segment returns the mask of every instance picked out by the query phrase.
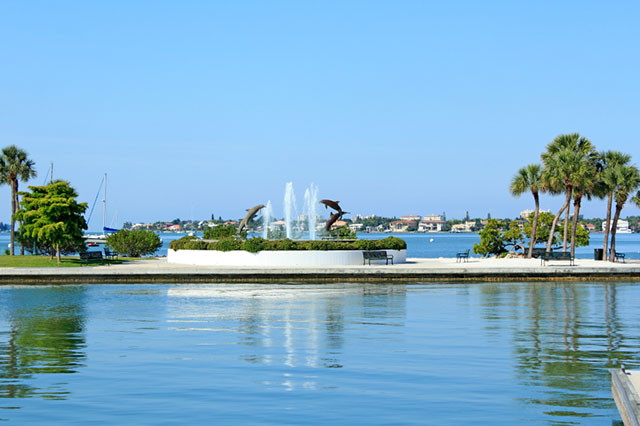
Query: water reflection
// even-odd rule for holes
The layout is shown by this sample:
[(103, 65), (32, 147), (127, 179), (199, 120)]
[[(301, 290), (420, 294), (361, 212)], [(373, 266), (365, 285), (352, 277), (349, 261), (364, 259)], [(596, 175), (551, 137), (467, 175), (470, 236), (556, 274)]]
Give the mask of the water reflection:
[(34, 385), (36, 376), (42, 374), (75, 373), (85, 360), (84, 315), (84, 297), (85, 291), (83, 287), (51, 287), (47, 288), (25, 288), (1, 289), (0, 308), (0, 398), (22, 398), (36, 396), (54, 399), (65, 399), (68, 393), (63, 382), (58, 382), (42, 387)]
[(280, 364), (288, 367), (305, 366), (310, 367), (339, 368), (343, 366), (340, 359), (351, 322), (355, 327), (369, 324), (381, 327), (403, 326), (406, 313), (406, 286), (378, 284), (324, 285), (297, 285), (239, 285), (189, 286), (175, 287), (168, 290), (169, 299), (168, 306), (170, 322), (174, 324), (174, 329), (183, 331), (208, 329), (223, 334), (222, 339), (236, 339), (248, 348), (240, 357), (245, 361), (258, 364)]
[[(618, 314), (617, 292), (624, 284), (609, 283), (595, 284), (571, 283), (541, 283), (525, 285), (487, 285), (482, 293), (486, 319), (495, 320), (498, 327), (504, 332), (513, 333), (513, 346), (516, 376), (522, 386), (527, 388), (527, 397), (521, 398), (525, 402), (545, 406), (545, 414), (558, 418), (553, 424), (564, 424), (562, 419), (566, 418), (567, 424), (574, 424), (576, 418), (598, 416), (610, 410), (613, 404), (609, 393), (610, 381), (607, 369), (624, 365), (638, 367), (638, 342), (636, 338), (625, 344)], [(503, 312), (508, 309), (513, 309), (509, 316)]]

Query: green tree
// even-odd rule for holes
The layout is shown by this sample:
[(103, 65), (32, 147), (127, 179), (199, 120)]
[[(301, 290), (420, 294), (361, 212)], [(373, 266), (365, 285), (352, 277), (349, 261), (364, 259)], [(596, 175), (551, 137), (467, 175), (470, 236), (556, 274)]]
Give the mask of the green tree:
[(141, 230), (121, 230), (107, 236), (106, 245), (110, 248), (124, 256), (129, 257), (139, 257), (155, 253), (161, 247), (162, 243), (159, 237), (152, 231), (139, 229)]
[(83, 215), (87, 208), (87, 204), (76, 202), (77, 192), (65, 181), (55, 181), (54, 183), (44, 186), (29, 186), (30, 192), (21, 192), (21, 209), (17, 211), (16, 218), (22, 222), (22, 234), (26, 239), (31, 241), (35, 240), (38, 244), (50, 246), (50, 253), (52, 258), (55, 250), (59, 264), (61, 260), (61, 247), (75, 247), (77, 251), (85, 250), (83, 231), (87, 229), (87, 225)]
[[(229, 238), (235, 236), (237, 232), (237, 228), (233, 225), (217, 225), (219, 226), (205, 228), (203, 232), (203, 239), (214, 239), (216, 240), (225, 238)], [(245, 234), (244, 232), (246, 239), (246, 231)]]
[[(565, 213), (563, 230), (563, 252), (567, 250), (568, 232), (568, 221), (570, 213), (570, 204), (574, 194), (574, 188), (580, 184), (580, 179), (585, 163), (595, 162), (597, 154), (591, 142), (577, 133), (560, 135), (547, 145), (546, 150), (541, 156), (544, 165), (543, 174), (544, 190), (552, 194), (565, 194), (565, 202), (557, 214), (551, 230), (551, 236), (555, 231), (558, 219)], [(547, 251), (550, 251), (551, 242), (547, 241)]]
[(506, 230), (502, 234), (502, 238), (505, 246), (512, 246), (512, 251), (518, 250), (520, 248), (525, 249), (522, 245), (524, 238), (523, 234), (517, 222), (515, 221), (510, 221)]
[(611, 247), (609, 257), (609, 261), (614, 262), (615, 260), (615, 241), (617, 226), (621, 211), (630, 195), (637, 190), (640, 185), (640, 171), (634, 166), (621, 166), (617, 168), (616, 187), (614, 199), (616, 203), (614, 216), (611, 228)]
[(481, 239), (479, 243), (474, 244), (473, 249), (474, 253), (482, 255), (486, 257), (490, 255), (499, 255), (506, 252), (504, 240), (502, 236), (500, 222), (495, 219), (489, 219), (483, 230), (478, 233)]
[(538, 164), (530, 164), (518, 170), (516, 174), (512, 179), (510, 187), (511, 194), (514, 196), (519, 196), (525, 192), (530, 191), (534, 199), (535, 207), (530, 243), (527, 257), (531, 259), (536, 237), (536, 232), (539, 213), (540, 208), (539, 195), (540, 188), (542, 187), (542, 167)]
[(600, 159), (601, 169), (598, 174), (598, 190), (599, 194), (602, 198), (607, 197), (607, 208), (604, 233), (603, 256), (606, 257), (608, 252), (609, 239), (611, 227), (611, 218), (614, 195), (617, 185), (617, 177), (620, 167), (628, 166), (631, 160), (631, 156), (617, 151), (606, 151), (600, 154)]
[(10, 255), (14, 255), (15, 239), (15, 215), (18, 209), (18, 186), (19, 181), (25, 182), (37, 175), (34, 162), (28, 158), (28, 154), (14, 145), (10, 145), (2, 149), (2, 153), (0, 156), (0, 184), (6, 184), (10, 186), (11, 190), (11, 214), (10, 237)]

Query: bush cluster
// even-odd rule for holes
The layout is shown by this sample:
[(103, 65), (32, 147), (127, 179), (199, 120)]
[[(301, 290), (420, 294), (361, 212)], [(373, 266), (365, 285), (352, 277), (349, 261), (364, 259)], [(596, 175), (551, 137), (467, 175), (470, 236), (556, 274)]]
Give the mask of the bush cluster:
[(324, 251), (337, 250), (399, 250), (406, 249), (406, 242), (400, 238), (394, 237), (388, 237), (384, 239), (378, 240), (336, 241), (327, 240), (305, 241), (296, 241), (288, 239), (276, 240), (268, 240), (258, 237), (245, 240), (238, 240), (231, 238), (223, 238), (217, 241), (208, 243), (192, 236), (188, 236), (170, 242), (170, 248), (174, 250), (216, 250), (220, 251), (245, 250), (252, 253), (256, 253), (260, 251), (276, 251), (293, 250), (297, 251), (314, 250)]
[(162, 243), (159, 237), (151, 231), (147, 230), (121, 230), (108, 236), (107, 235), (106, 245), (116, 252), (127, 257), (138, 257), (153, 254), (161, 247)]

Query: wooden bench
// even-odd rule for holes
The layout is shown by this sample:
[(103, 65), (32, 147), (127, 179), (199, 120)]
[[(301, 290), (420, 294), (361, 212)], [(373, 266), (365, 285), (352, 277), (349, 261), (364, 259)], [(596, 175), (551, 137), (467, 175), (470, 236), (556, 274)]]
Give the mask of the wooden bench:
[(365, 265), (367, 260), (369, 261), (369, 265), (371, 265), (371, 260), (385, 260), (387, 265), (388, 265), (390, 259), (393, 266), (393, 255), (388, 255), (386, 251), (363, 251), (363, 265)]
[(617, 261), (622, 261), (622, 263), (626, 263), (625, 261), (626, 255), (625, 253), (621, 253), (616, 251), (614, 253), (614, 260)]
[(119, 254), (118, 253), (107, 248), (104, 248), (104, 254), (105, 258), (112, 260), (113, 260), (117, 259)]
[(469, 249), (464, 252), (457, 253), (456, 256), (456, 261), (457, 263), (463, 261), (468, 262), (470, 251), (470, 249)]
[(102, 252), (98, 251), (86, 251), (88, 252), (80, 253), (80, 260), (87, 264), (91, 261), (98, 261), (96, 260), (102, 261), (103, 257)]
[(548, 261), (555, 260), (564, 260), (570, 262), (570, 266), (574, 266), (574, 259), (570, 252), (545, 252), (540, 256), (541, 261), (541, 265), (546, 265)]

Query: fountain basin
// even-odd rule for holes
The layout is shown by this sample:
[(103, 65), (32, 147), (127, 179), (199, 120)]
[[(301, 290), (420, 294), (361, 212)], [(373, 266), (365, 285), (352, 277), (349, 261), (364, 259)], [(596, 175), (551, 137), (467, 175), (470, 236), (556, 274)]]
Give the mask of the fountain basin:
[[(301, 250), (263, 251), (252, 253), (242, 250), (227, 251), (227, 252), (212, 250), (177, 250), (168, 249), (168, 263), (191, 265), (208, 266), (291, 266), (299, 267), (357, 265), (363, 265), (363, 250), (335, 250), (321, 251)], [(406, 249), (402, 250), (385, 250), (388, 254), (393, 256), (394, 264), (406, 263)], [(386, 264), (384, 260), (370, 262), (374, 264)]]

